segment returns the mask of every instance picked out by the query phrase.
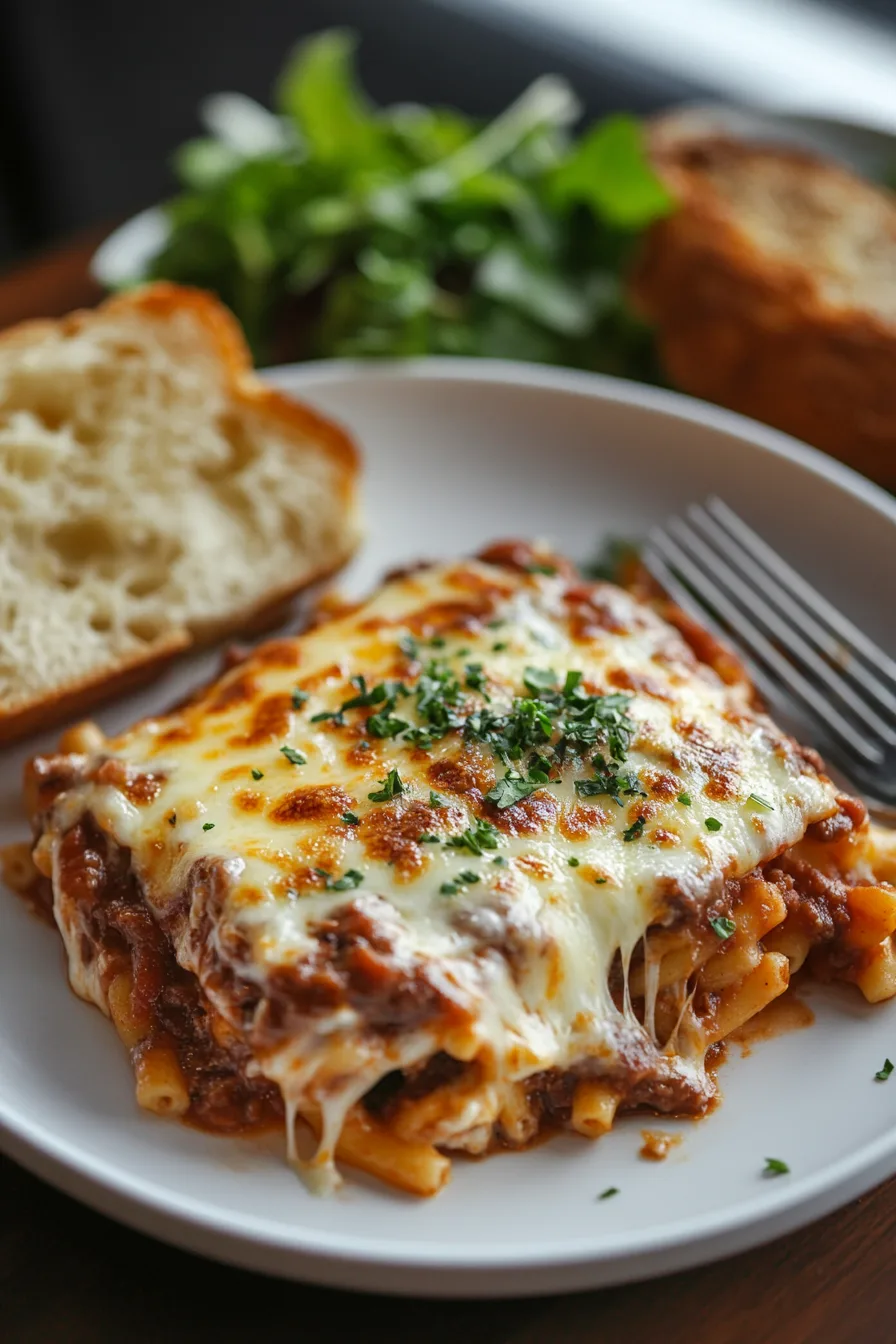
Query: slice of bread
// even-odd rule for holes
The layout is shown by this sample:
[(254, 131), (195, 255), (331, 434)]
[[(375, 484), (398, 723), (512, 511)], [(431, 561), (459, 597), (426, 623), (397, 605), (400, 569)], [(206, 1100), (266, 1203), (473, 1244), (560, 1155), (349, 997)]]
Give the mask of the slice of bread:
[(896, 197), (835, 164), (798, 149), (751, 143), (718, 135), (689, 118), (672, 116), (656, 121), (648, 134), (652, 160), (679, 203), (679, 209), (650, 230), (632, 279), (634, 304), (656, 326), (661, 359), (670, 380), (680, 389), (738, 410), (793, 434), (847, 462), (893, 489), (896, 483)]
[(356, 492), (358, 461), (352, 441), (338, 427), (255, 378), (242, 334), (228, 311), (209, 294), (168, 284), (154, 284), (58, 322), (27, 323), (0, 335), (0, 741), (80, 711), (106, 694), (149, 676), (157, 664), (190, 645), (242, 630), (279, 609), (291, 595), (340, 568), (358, 543)]

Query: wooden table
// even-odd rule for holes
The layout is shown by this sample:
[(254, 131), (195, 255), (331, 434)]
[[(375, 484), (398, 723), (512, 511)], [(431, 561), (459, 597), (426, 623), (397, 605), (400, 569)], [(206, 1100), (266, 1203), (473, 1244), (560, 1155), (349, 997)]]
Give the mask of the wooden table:
[[(725, 1262), (646, 1284), (566, 1297), (525, 1301), (432, 1303), (351, 1295), (265, 1279), (187, 1255), (125, 1229), (71, 1201), (4, 1158), (0, 1161), (0, 1338), (7, 1344), (171, 1344), (179, 1341), (251, 1344), (256, 1340), (320, 1339), (323, 1344), (424, 1344), (656, 1344), (895, 1344), (896, 1322), (892, 1275), (896, 1233), (896, 1179), (806, 1230)], [(0, 327), (27, 317), (54, 316), (100, 297), (85, 268), (101, 232), (95, 231), (0, 278)]]

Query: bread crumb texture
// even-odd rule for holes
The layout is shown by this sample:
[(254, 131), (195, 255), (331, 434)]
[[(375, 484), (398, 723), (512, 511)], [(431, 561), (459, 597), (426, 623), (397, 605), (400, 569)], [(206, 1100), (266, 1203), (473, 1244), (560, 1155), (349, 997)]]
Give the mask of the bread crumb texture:
[(218, 309), (211, 299), (179, 307), (176, 299), (156, 312), (122, 298), (67, 323), (26, 325), (0, 339), (0, 704), (5, 714), (45, 693), (89, 679), (185, 632), (191, 640), (209, 637), (276, 594), (283, 595), (342, 562), (356, 541), (352, 501), (353, 455), (320, 449), (311, 412), (307, 429), (270, 407), (269, 398), (284, 402), (235, 365), (243, 352), (225, 314), (223, 343), (201, 308)]

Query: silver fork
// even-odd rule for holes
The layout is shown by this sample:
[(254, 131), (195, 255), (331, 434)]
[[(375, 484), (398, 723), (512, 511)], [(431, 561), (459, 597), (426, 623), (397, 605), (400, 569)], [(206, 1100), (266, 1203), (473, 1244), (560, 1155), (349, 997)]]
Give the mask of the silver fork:
[(741, 654), (762, 694), (773, 703), (789, 700), (813, 729), (822, 752), (862, 794), (872, 811), (881, 819), (896, 821), (896, 663), (795, 571), (722, 500), (711, 497), (651, 531), (642, 559), (670, 597)]

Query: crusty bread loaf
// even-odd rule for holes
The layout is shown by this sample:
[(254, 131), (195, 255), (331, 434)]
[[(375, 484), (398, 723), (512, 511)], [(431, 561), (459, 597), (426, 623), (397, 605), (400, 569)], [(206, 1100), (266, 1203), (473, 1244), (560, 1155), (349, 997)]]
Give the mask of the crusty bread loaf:
[(0, 741), (80, 710), (114, 689), (147, 676), (160, 661), (196, 642), (240, 629), (341, 565), (357, 544), (356, 454), (350, 439), (336, 426), (256, 379), (238, 326), (221, 303), (199, 291), (158, 283), (57, 322), (28, 323), (0, 335)]
[(692, 119), (671, 117), (654, 123), (649, 140), (653, 162), (679, 202), (679, 209), (650, 231), (631, 284), (636, 306), (656, 325), (661, 359), (671, 381), (682, 390), (718, 402), (787, 431), (831, 453), (892, 488), (896, 488), (896, 196), (859, 179), (845, 169), (797, 149), (750, 143), (701, 132)]

